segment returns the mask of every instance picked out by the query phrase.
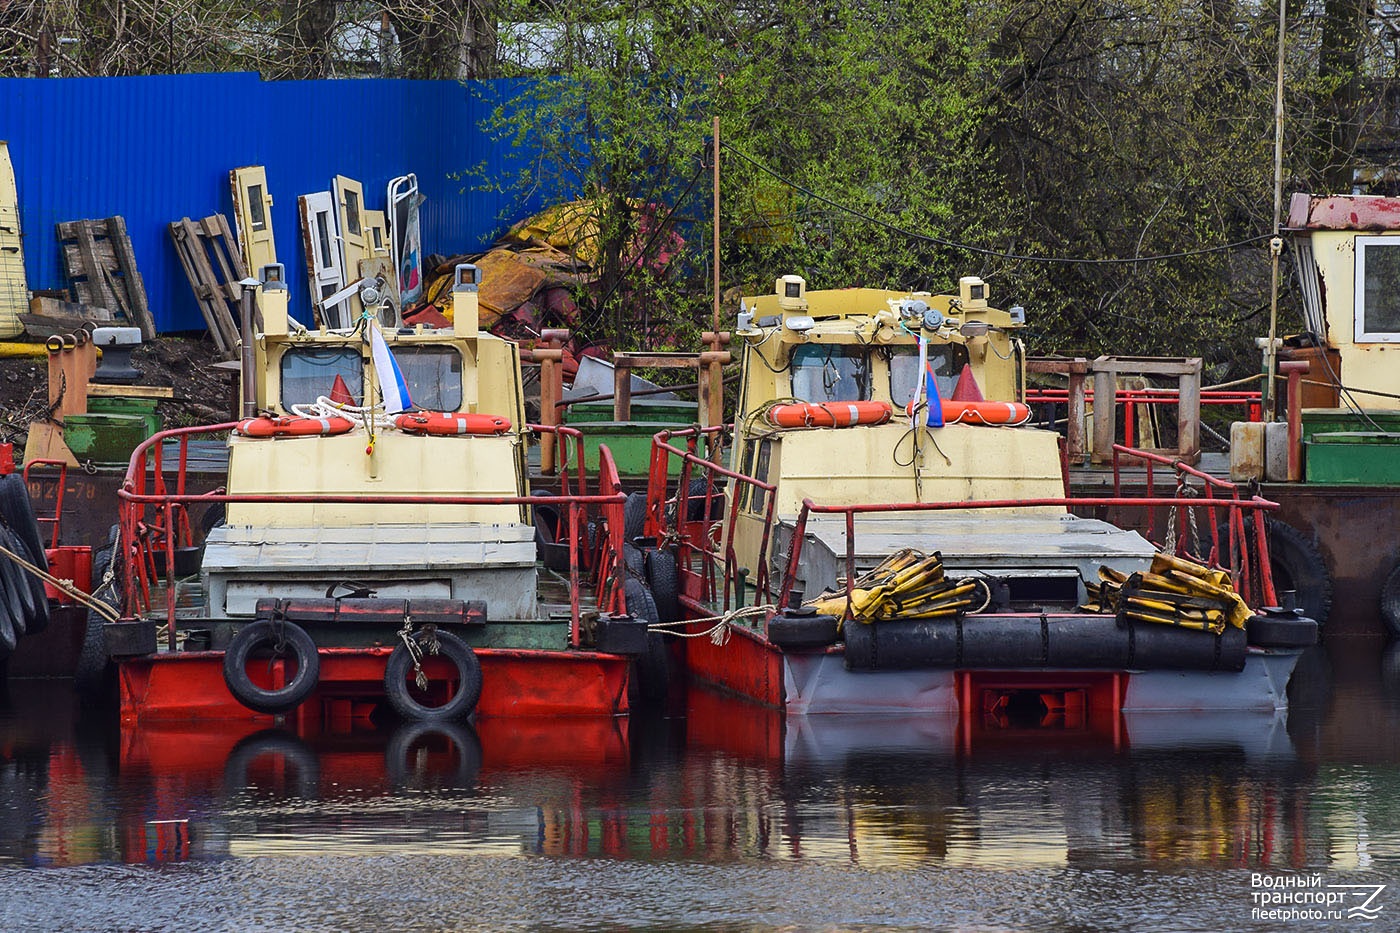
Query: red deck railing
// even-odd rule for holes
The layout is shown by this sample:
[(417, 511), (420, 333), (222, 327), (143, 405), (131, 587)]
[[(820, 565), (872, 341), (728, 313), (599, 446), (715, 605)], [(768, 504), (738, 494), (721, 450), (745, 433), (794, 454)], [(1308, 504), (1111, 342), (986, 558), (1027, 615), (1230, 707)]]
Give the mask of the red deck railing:
[[(593, 571), (588, 583), (598, 596), (600, 610), (622, 611), (624, 606), (618, 570), (622, 539), (623, 494), (612, 454), (605, 446), (600, 451), (599, 494), (586, 495), (582, 435), (575, 429), (559, 426), (526, 426), (534, 435), (555, 434), (563, 455), (559, 473), (561, 494), (557, 497), (507, 496), (316, 494), (230, 494), (222, 487), (202, 494), (189, 493), (190, 442), (195, 438), (227, 436), (234, 423), (162, 431), (135, 448), (120, 491), (121, 598), (124, 615), (143, 615), (152, 612), (152, 591), (163, 578), (165, 585), (165, 619), (170, 646), (174, 645), (177, 592), (176, 550), (195, 545), (188, 516), (192, 506), (220, 503), (248, 503), (406, 505), (515, 505), (524, 507), (546, 504), (562, 511), (563, 529), (568, 541), (571, 602), (571, 644), (578, 645), (584, 570)], [(175, 443), (174, 464), (167, 464), (166, 444)], [(593, 536), (584, 533), (593, 518)]]
[[(845, 562), (847, 591), (856, 577), (856, 515), (869, 514), (1054, 507), (1075, 511), (1103, 508), (1146, 510), (1146, 537), (1153, 538), (1159, 512), (1166, 509), (1176, 522), (1175, 555), (1201, 558), (1207, 565), (1228, 570), (1241, 597), (1251, 606), (1276, 605), (1263, 521), (1252, 522), (1253, 534), (1246, 534), (1245, 513), (1275, 510), (1279, 504), (1255, 495), (1245, 496), (1235, 484), (1159, 455), (1116, 444), (1114, 451), (1114, 495), (911, 503), (881, 503), (838, 506), (818, 504), (806, 498), (795, 521), (783, 577), (776, 593), (776, 605), (785, 606), (793, 592), (809, 517), (815, 514), (842, 515), (845, 523)], [(702, 582), (698, 602), (712, 601), (721, 594), (722, 605), (730, 608), (731, 584), (740, 580), (733, 541), (739, 506), (760, 489), (765, 493), (761, 554), (767, 554), (774, 521), (774, 485), (731, 471), (696, 453), (700, 435), (719, 431), (689, 429), (655, 435), (650, 470), (646, 533), (676, 542), (678, 567), (689, 568), (698, 557)], [(1138, 458), (1146, 463), (1146, 496), (1123, 496), (1120, 461), (1125, 458)], [(687, 509), (691, 471), (703, 470), (706, 480), (703, 519), (690, 520)], [(662, 499), (669, 463), (672, 456), (683, 460), (673, 512)], [(709, 521), (710, 508), (720, 480), (728, 480), (727, 519), (721, 523)], [(1202, 542), (1193, 533), (1192, 510), (1204, 510), (1210, 526), (1208, 554), (1194, 553)], [(1176, 482), (1174, 495), (1158, 496), (1154, 486), (1153, 467), (1169, 467)], [(755, 585), (755, 605), (772, 593), (765, 560), (759, 560)], [(1223, 512), (1228, 518), (1226, 547), (1222, 550), (1216, 515)], [(685, 438), (685, 450), (671, 444), (674, 438)], [(726, 584), (719, 595), (714, 582), (717, 576)], [(1192, 479), (1201, 485), (1201, 493), (1195, 493)]]

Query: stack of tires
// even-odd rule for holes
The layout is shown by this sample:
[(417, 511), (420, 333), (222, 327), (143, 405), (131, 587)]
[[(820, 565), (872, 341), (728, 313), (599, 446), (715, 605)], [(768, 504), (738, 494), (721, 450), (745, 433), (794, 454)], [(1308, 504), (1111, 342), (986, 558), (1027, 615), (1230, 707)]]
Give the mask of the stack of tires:
[(8, 553), (0, 553), (0, 660), (7, 658), (15, 649), (19, 638), (40, 632), (48, 625), (49, 605), (43, 581), (23, 567), (15, 557), (47, 571), (47, 562), (37, 522), (31, 507), (26, 485), (19, 473), (0, 476), (0, 544)]
[[(679, 587), (675, 555), (669, 550), (657, 546), (654, 540), (642, 537), (646, 498), (644, 493), (631, 493), (624, 504), (624, 539), (623, 554), (625, 578), (624, 591), (628, 613), (651, 624), (673, 622), (680, 620)], [(670, 694), (676, 666), (671, 654), (670, 638), (657, 630), (648, 633), (646, 651), (633, 662), (630, 679), (630, 701), (635, 708), (660, 708)]]

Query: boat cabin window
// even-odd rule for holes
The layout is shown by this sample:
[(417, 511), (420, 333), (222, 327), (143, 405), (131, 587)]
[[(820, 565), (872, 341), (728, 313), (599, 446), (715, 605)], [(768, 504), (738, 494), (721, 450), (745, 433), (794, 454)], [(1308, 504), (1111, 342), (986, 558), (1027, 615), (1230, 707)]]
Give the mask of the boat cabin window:
[(352, 397), (359, 401), (363, 393), (361, 353), (358, 346), (350, 347), (289, 347), (282, 356), (280, 362), (280, 402), (283, 409), (289, 412), (292, 405), (304, 405), (314, 403), (319, 396), (331, 396), (337, 375), (343, 379)]
[(1400, 342), (1400, 238), (1383, 236), (1358, 236), (1355, 241), (1356, 286), (1355, 291), (1355, 342), (1367, 342)]
[[(896, 347), (891, 349), (890, 362), (891, 400), (898, 409), (904, 407), (913, 399), (920, 384), (920, 374), (918, 370), (918, 352), (916, 347)], [(970, 360), (966, 347), (960, 344), (929, 344), (927, 360), (932, 369), (940, 397), (946, 399), (950, 398), (955, 388), (963, 367)]]
[[(764, 438), (757, 447), (757, 455), (750, 476), (765, 482), (769, 482), (772, 450), (772, 438)], [(767, 503), (767, 490), (763, 488), (745, 484), (745, 489), (748, 496), (747, 509), (754, 513), (763, 513)]]
[(826, 344), (799, 345), (793, 350), (790, 367), (792, 396), (806, 402), (862, 401), (871, 398), (870, 362), (868, 352), (864, 347)]
[(463, 402), (462, 368), (461, 356), (455, 349), (444, 347), (417, 347), (399, 346), (392, 350), (404, 377), (413, 404), (418, 408), (431, 411), (457, 411)]

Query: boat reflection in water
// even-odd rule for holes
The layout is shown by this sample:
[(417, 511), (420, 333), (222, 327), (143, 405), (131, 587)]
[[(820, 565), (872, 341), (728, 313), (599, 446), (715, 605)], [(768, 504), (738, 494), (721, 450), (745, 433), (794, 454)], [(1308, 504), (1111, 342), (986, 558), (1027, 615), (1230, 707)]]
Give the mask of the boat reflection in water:
[(26, 687), (26, 699), (0, 714), (0, 863), (42, 866), (301, 855), (372, 857), (387, 854), (602, 857), (606, 859), (739, 862), (804, 860), (871, 867), (1033, 868), (1060, 865), (1116, 869), (1157, 864), (1281, 870), (1354, 865), (1369, 821), (1372, 851), (1386, 851), (1400, 822), (1374, 810), (1395, 763), (1318, 764), (1316, 743), (1295, 745), (1283, 714), (1135, 714), (1107, 723), (1067, 718), (1048, 730), (1017, 716), (989, 715), (979, 723), (927, 716), (794, 716), (693, 690), (682, 718), (486, 719), (475, 725), (375, 727), (350, 721), (297, 735), (251, 723), (144, 726), (129, 730), (87, 729), (61, 705)]
[(755, 827), (749, 835), (774, 841), (764, 855), (848, 859), (866, 866), (912, 866), (933, 861), (950, 865), (1014, 868), (1049, 864), (1114, 865), (1143, 861), (1282, 869), (1314, 864), (1323, 850), (1308, 852), (1309, 799), (1315, 769), (1300, 759), (1289, 736), (1284, 712), (1194, 714), (1137, 712), (1110, 723), (1086, 722), (1050, 729), (1013, 724), (991, 715), (983, 722), (960, 722), (958, 716), (788, 716), (784, 733), (781, 716), (699, 692), (691, 695), (688, 738), (692, 759), (708, 747), (754, 765), (782, 758), (772, 789), (776, 825)]

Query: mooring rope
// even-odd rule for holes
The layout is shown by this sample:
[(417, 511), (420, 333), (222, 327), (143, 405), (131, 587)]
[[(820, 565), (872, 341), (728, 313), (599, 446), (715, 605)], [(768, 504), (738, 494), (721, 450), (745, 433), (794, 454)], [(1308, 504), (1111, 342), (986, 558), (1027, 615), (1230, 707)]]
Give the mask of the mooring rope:
[[(720, 615), (668, 622), (650, 623), (647, 630), (666, 633), (681, 638), (696, 638), (708, 636), (715, 645), (722, 646), (728, 643), (730, 626), (736, 621), (741, 619), (764, 616), (777, 608), (773, 605), (763, 605), (735, 609)], [(714, 622), (713, 626), (701, 632), (685, 632), (676, 628), (694, 624)]]
[(120, 614), (108, 604), (92, 598), (74, 585), (73, 581), (55, 577), (4, 547), (0, 545), (0, 555), (7, 556), (25, 570), (58, 589), (78, 602), (97, 612), (111, 623), (120, 621)]

